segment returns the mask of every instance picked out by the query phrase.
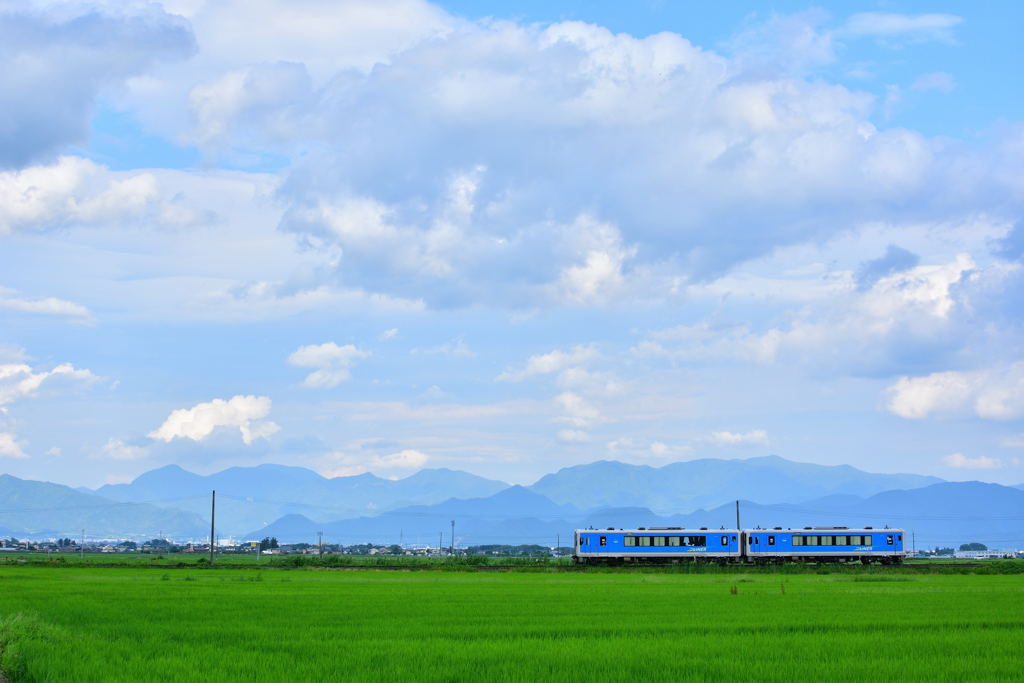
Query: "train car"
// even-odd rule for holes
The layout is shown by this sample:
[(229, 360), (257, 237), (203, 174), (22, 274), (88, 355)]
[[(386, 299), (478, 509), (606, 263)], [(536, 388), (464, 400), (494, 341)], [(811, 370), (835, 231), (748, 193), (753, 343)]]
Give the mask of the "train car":
[(904, 542), (904, 531), (900, 529), (876, 529), (869, 527), (854, 529), (843, 527), (805, 527), (801, 529), (784, 529), (777, 527), (773, 529), (751, 529), (743, 531), (743, 548), (745, 557), (752, 562), (781, 561), (829, 561), (848, 562), (859, 561), (866, 564), (875, 561), (887, 564), (901, 563), (905, 557)]
[(724, 562), (741, 560), (740, 532), (736, 529), (686, 529), (678, 527), (651, 527), (634, 529), (584, 529), (575, 531), (573, 559), (579, 563), (614, 563), (634, 561), (665, 562), (700, 559)]

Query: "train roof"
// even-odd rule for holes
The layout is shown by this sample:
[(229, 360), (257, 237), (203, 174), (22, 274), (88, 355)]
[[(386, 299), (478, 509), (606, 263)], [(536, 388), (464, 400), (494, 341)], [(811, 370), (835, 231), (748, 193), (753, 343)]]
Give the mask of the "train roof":
[(576, 532), (598, 533), (602, 532), (625, 533), (642, 533), (657, 532), (680, 533), (705, 534), (726, 532), (727, 533), (738, 533), (739, 530), (735, 528), (713, 528), (703, 527), (695, 528), (673, 527), (639, 527), (635, 528), (597, 528), (577, 529)]

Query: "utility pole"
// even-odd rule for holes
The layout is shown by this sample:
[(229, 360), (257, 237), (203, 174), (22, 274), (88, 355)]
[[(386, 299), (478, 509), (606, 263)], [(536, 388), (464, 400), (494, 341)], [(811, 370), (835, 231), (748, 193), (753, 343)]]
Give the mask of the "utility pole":
[(80, 552), (80, 559), (84, 560), (85, 537), (85, 529), (82, 529), (81, 541)]
[(399, 544), (400, 548), (404, 548), (404, 529), (400, 529), (400, 542)]
[(738, 499), (736, 502), (736, 527), (738, 531), (741, 529), (740, 522), (740, 503)]
[(215, 534), (215, 489), (211, 493), (211, 517), (210, 540), (210, 551), (209, 564), (211, 568), (214, 566), (214, 556)]
[(455, 520), (451, 520), (451, 542), (450, 555), (454, 556), (454, 552), (455, 530)]
[(318, 539), (319, 555), (322, 559), (323, 553), (323, 541), (322, 539), (323, 535), (323, 531), (318, 531)]
[(443, 533), (444, 532), (439, 532), (439, 547), (438, 545), (439, 551), (439, 555), (440, 555), (442, 551)]
[(915, 532), (912, 531), (912, 551), (914, 556), (916, 557), (916, 536)]

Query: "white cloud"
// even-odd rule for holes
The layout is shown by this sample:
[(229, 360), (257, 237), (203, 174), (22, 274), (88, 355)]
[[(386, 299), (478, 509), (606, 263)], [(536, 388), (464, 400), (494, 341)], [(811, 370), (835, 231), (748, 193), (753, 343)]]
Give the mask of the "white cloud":
[(0, 287), (0, 308), (4, 308), (23, 312), (47, 315), (65, 316), (82, 320), (91, 320), (91, 314), (85, 306), (53, 297), (34, 297), (30, 298), (20, 297), (16, 291), (9, 288)]
[(588, 402), (584, 397), (572, 392), (565, 392), (555, 397), (555, 403), (564, 414), (559, 419), (576, 427), (586, 427), (601, 419), (601, 414), (599, 410)]
[(34, 396), (44, 387), (56, 387), (63, 384), (72, 383), (91, 383), (100, 379), (86, 369), (77, 369), (72, 365), (67, 363), (56, 366), (52, 370), (35, 372), (27, 363), (13, 363), (11, 364), (0, 364), (0, 408), (21, 398)]
[(1024, 448), (1024, 433), (1008, 436), (1000, 440), (1000, 446), (1004, 448)]
[(506, 369), (496, 379), (500, 381), (508, 381), (517, 382), (533, 376), (560, 372), (573, 366), (585, 365), (599, 358), (601, 354), (591, 345), (578, 345), (569, 351), (554, 350), (545, 354), (534, 355), (529, 358), (524, 368), (520, 370)]
[(262, 420), (269, 414), (272, 403), (270, 398), (266, 397), (237, 395), (228, 400), (218, 399), (208, 402), (200, 403), (189, 409), (179, 409), (172, 412), (159, 428), (148, 434), (150, 438), (169, 442), (176, 438), (186, 438), (198, 442), (207, 438), (217, 429), (223, 427), (238, 427), (245, 445), (251, 444), (255, 439), (266, 438), (279, 431), (280, 427), (271, 421)]
[[(825, 369), (853, 374), (877, 374), (886, 372), (893, 364), (893, 357), (905, 354), (907, 349), (916, 347), (935, 354), (934, 348), (964, 343), (973, 325), (964, 286), (993, 285), (1004, 276), (997, 268), (979, 269), (968, 254), (958, 254), (952, 261), (936, 265), (928, 264), (907, 268), (877, 278), (867, 289), (863, 289), (863, 272), (843, 271), (826, 279), (816, 272), (789, 280), (733, 276), (691, 290), (691, 295), (704, 298), (743, 297), (762, 308), (766, 296), (787, 309), (785, 323), (757, 331), (748, 323), (704, 320), (694, 324), (653, 331), (633, 347), (632, 353), (640, 358), (664, 358), (687, 362), (715, 362), (730, 361), (765, 364), (783, 363), (821, 370)], [(808, 289), (791, 300), (790, 286), (805, 283)]]
[(420, 451), (413, 449), (406, 449), (395, 453), (382, 456), (375, 456), (369, 460), (369, 466), (384, 469), (410, 469), (423, 467), (430, 459), (428, 455)]
[(149, 172), (115, 172), (84, 158), (63, 155), (51, 165), (30, 167), (14, 171), (0, 172), (0, 235), (20, 230), (39, 230), (76, 225), (106, 225), (141, 220), (171, 227), (194, 224), (208, 215), (165, 200), (157, 176)]
[(864, 12), (852, 15), (843, 28), (842, 33), (857, 36), (868, 36), (882, 38), (904, 38), (916, 41), (932, 41), (953, 42), (953, 29), (962, 22), (962, 17), (950, 14), (934, 13), (915, 15), (881, 12)]
[[(281, 225), (319, 251), (339, 250), (335, 273), (372, 289), (405, 295), (426, 291), (429, 305), (448, 306), (484, 301), (513, 306), (560, 303), (600, 307), (641, 293), (652, 298), (671, 296), (674, 284), (706, 278), (779, 245), (828, 236), (867, 218), (885, 217), (893, 202), (927, 216), (935, 203), (935, 186), (957, 191), (944, 195), (959, 207), (978, 206), (976, 192), (965, 191), (960, 163), (976, 167), (972, 151), (935, 142), (907, 129), (880, 130), (871, 123), (873, 97), (821, 82), (743, 72), (744, 65), (698, 49), (674, 34), (639, 39), (572, 22), (542, 28), (500, 23), (466, 28), (397, 55), (388, 67), (331, 84), (330, 96), (346, 103), (343, 111), (319, 101), (308, 114), (324, 126), (309, 128), (335, 142), (353, 139), (346, 157), (309, 155), (282, 197), (292, 204)], [(1004, 193), (1017, 165), (1009, 163), (985, 192)], [(399, 138), (384, 149), (356, 144), (377, 132)], [(430, 131), (452, 130), (460, 144), (439, 143)], [(538, 160), (527, 167), (510, 161), (510, 149)], [(404, 155), (401, 181), (388, 172), (410, 148), (419, 154)], [(995, 172), (994, 157), (976, 168), (984, 176)], [(758, 240), (749, 240), (749, 225), (758, 224)], [(564, 144), (549, 145), (555, 134)]]
[(113, 460), (120, 460), (127, 461), (143, 459), (150, 455), (148, 450), (144, 447), (128, 444), (121, 440), (111, 438), (102, 446), (100, 450), (102, 457)]
[(573, 228), (579, 262), (565, 267), (560, 273), (557, 286), (563, 298), (583, 304), (602, 303), (615, 296), (625, 283), (623, 268), (626, 261), (636, 255), (636, 248), (626, 248), (622, 245), (620, 232), (613, 225), (597, 223), (587, 216), (578, 218)]
[(707, 440), (712, 443), (721, 446), (737, 446), (760, 445), (768, 445), (768, 435), (766, 431), (762, 429), (756, 429), (745, 433), (725, 431), (717, 431), (713, 432), (708, 436)]
[(953, 371), (933, 373), (922, 377), (902, 377), (887, 388), (888, 399), (887, 408), (892, 414), (908, 419), (920, 419), (935, 414), (972, 414), (985, 419), (1010, 420), (1024, 416), (1024, 361), (1005, 366), (970, 372)]
[(997, 469), (1003, 467), (1005, 463), (1001, 460), (986, 456), (968, 457), (958, 452), (944, 457), (942, 460), (947, 466), (960, 469)]
[(279, 102), (301, 100), (310, 97), (312, 84), (303, 64), (279, 62), (274, 64), (261, 64), (231, 71), (210, 82), (195, 86), (189, 94), (189, 100), (197, 121), (195, 135), (198, 145), (208, 145), (225, 136), (229, 127), (243, 124), (244, 118), (251, 120), (268, 134), (286, 138), (295, 137), (296, 131), (291, 128), (299, 122), (289, 121), (286, 113), (274, 107)]
[(426, 39), (442, 36), (451, 30), (456, 22), (439, 7), (423, 0), (351, 0), (341, 3), (324, 0), (216, 0), (189, 3), (196, 6), (175, 8), (190, 18), (203, 49), (199, 59), (215, 65), (290, 62), (305, 64), (318, 80), (325, 80), (344, 70), (369, 70), (375, 65), (385, 63), (395, 54)]
[(323, 459), (324, 475), (329, 477), (340, 476), (350, 476), (372, 470), (409, 470), (422, 468), (431, 460), (430, 456), (420, 450), (412, 449), (404, 449), (397, 452), (385, 455), (372, 455), (337, 452), (331, 453)]
[(0, 458), (23, 459), (28, 457), (23, 451), (21, 446), (15, 439), (15, 435), (7, 432), (0, 432)]
[(399, 332), (399, 328), (390, 328), (390, 329), (383, 331), (378, 337), (379, 340), (389, 340), (395, 338)]
[(350, 378), (350, 368), (356, 362), (371, 355), (350, 344), (339, 346), (332, 341), (318, 345), (311, 345), (300, 347), (288, 357), (288, 362), (298, 367), (317, 368), (304, 379), (303, 386), (310, 388), (333, 388)]

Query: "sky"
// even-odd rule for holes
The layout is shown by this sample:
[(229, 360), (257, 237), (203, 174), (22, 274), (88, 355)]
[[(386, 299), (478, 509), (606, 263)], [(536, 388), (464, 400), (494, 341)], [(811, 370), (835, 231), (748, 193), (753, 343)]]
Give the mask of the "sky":
[(560, 468), (605, 459), (657, 466), (681, 460), (776, 455), (798, 461), (1011, 484), (1024, 482), (1024, 114), (1020, 2), (870, 2), (425, 2), (418, 0), (170, 0), (166, 2), (0, 2), (0, 423), (0, 473), (79, 486), (124, 482), (169, 462), (200, 473), (267, 462), (308, 467), (330, 477), (370, 472), (394, 479), (427, 467), (448, 467), (524, 485)]

